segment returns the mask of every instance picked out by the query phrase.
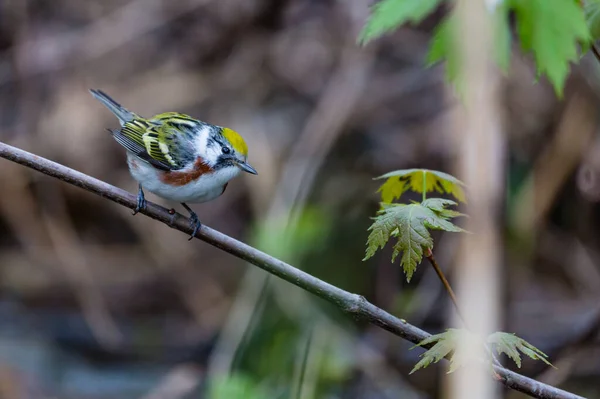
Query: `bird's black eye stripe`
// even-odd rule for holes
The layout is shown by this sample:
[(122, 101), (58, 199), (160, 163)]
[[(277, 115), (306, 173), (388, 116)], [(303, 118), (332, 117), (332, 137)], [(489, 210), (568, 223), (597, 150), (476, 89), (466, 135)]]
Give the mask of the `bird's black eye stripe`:
[(223, 146), (222, 149), (223, 154), (229, 154), (231, 150), (230, 149), (229, 147)]

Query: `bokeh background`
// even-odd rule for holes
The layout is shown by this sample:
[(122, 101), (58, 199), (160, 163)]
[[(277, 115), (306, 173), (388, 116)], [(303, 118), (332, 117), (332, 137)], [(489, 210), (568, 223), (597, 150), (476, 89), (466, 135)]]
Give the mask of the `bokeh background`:
[[(444, 331), (452, 307), (433, 271), (424, 263), (408, 285), (388, 249), (362, 263), (368, 226), (379, 205), (375, 177), (398, 168), (421, 167), (453, 172), (457, 157), (450, 130), (459, 103), (445, 85), (443, 66), (425, 67), (428, 40), (444, 9), (418, 26), (408, 26), (363, 48), (355, 40), (369, 12), (367, 0), (0, 0), (0, 139), (134, 192), (137, 186), (126, 170), (124, 151), (104, 129), (117, 127), (116, 119), (87, 93), (89, 88), (103, 89), (128, 108), (144, 116), (173, 109), (239, 131), (248, 141), (251, 162), (260, 175), (239, 177), (217, 201), (193, 206), (205, 224), (253, 245), (343, 289), (361, 294), (377, 305), (432, 333)], [(0, 399), (36, 398), (442, 398), (444, 364), (408, 375), (422, 350), (378, 328), (346, 318), (334, 308), (299, 289), (200, 241), (188, 242), (185, 235), (92, 194), (1, 159), (0, 170)], [(600, 327), (600, 214), (600, 146), (597, 115), (600, 89), (597, 60), (587, 57), (573, 70), (563, 99), (558, 100), (544, 78), (537, 82), (531, 60), (514, 50), (510, 75), (502, 81), (502, 118), (508, 143), (503, 266), (503, 330), (516, 333), (549, 354), (559, 371), (526, 359), (520, 372), (591, 398), (600, 396), (598, 331)], [(451, 278), (458, 237), (449, 233), (436, 235), (436, 257)], [(149, 195), (150, 200), (168, 206), (178, 206)]]

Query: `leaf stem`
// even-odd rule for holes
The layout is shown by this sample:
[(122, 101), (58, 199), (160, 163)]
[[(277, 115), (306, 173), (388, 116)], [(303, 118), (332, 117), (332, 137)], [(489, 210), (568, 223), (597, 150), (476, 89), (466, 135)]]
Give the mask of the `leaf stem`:
[(593, 44), (592, 42), (591, 49), (598, 62), (600, 62), (600, 52), (596, 46), (594, 42)]
[(460, 318), (467, 329), (468, 327), (466, 320), (460, 308), (455, 294), (443, 272), (437, 263), (431, 249), (427, 249), (426, 256), (438, 276), (451, 299)]
[(423, 176), (423, 186), (422, 197), (422, 201), (425, 201), (426, 199), (426, 188), (427, 190), (426, 182), (426, 178), (427, 174), (425, 170), (422, 170)]
[[(453, 303), (458, 314), (466, 329), (469, 329), (466, 319), (463, 314), (460, 308), (455, 294), (443, 272), (437, 263), (433, 254), (432, 250), (429, 248), (425, 254), (449, 295)], [(493, 363), (497, 366), (501, 366), (501, 364), (487, 343), (483, 345), (491, 358)], [(494, 371), (494, 377), (497, 378), (498, 374)]]

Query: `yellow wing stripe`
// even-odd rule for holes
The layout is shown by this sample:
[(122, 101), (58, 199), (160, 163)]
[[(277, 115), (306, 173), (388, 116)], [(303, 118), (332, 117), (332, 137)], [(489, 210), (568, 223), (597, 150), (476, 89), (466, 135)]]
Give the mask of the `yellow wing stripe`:
[(195, 119), (187, 115), (179, 113), (173, 112), (168, 112), (156, 115), (152, 119), (152, 121), (159, 121), (164, 123), (179, 124), (192, 128), (196, 127), (198, 123)]
[(160, 142), (156, 133), (154, 132), (148, 132), (143, 135), (143, 141), (145, 145), (146, 150), (151, 157), (155, 159), (159, 160), (164, 158), (170, 165), (177, 166), (177, 163), (173, 159), (169, 152), (168, 146), (164, 143)]
[(170, 164), (175, 165), (177, 165), (176, 164), (173, 159), (169, 152), (169, 148), (168, 148), (167, 144), (160, 142), (158, 144), (160, 149)]

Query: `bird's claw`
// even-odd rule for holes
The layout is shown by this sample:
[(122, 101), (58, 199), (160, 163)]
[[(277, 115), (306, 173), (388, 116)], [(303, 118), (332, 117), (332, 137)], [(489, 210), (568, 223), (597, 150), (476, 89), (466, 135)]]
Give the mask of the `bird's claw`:
[(196, 213), (192, 212), (190, 214), (190, 225), (193, 229), (193, 231), (188, 241), (192, 240), (196, 235), (202, 225)]
[(133, 215), (135, 215), (142, 210), (146, 210), (146, 202), (144, 194), (142, 188), (140, 184), (137, 199), (137, 205), (133, 212)]

